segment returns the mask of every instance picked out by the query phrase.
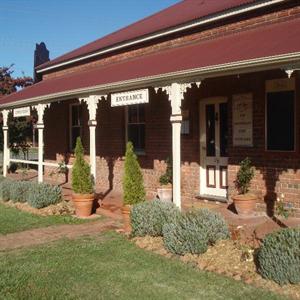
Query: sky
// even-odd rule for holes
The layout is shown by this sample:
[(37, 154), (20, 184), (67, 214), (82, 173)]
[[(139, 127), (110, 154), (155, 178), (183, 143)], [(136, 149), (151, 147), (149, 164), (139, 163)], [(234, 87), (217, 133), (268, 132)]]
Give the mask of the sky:
[(0, 0), (0, 20), (1, 24), (0, 43), (0, 66), (8, 66), (14, 63), (14, 76), (22, 76), (23, 73), (31, 77), (33, 73), (33, 55), (36, 43), (44, 42), (50, 52), (50, 59), (52, 59), (74, 49), (110, 33), (169, 6), (179, 1), (177, 0)]

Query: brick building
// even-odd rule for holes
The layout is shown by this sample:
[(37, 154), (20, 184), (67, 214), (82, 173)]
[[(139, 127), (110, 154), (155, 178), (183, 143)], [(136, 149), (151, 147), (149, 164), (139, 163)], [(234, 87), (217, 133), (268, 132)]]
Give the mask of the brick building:
[(300, 2), (293, 0), (268, 0), (264, 1), (242, 0), (213, 1), (207, 0), (185, 0), (160, 12), (39, 66), (35, 70), (40, 81), (32, 86), (14, 94), (1, 98), (0, 105), (4, 122), (4, 176), (10, 162), (17, 161), (10, 158), (7, 142), (7, 118), (12, 108), (17, 115), (28, 112), (28, 107), (37, 111), (39, 139), (39, 161), (30, 163), (38, 164), (39, 182), (63, 159), (71, 166), (74, 141), (79, 134), (82, 138), (98, 190), (107, 193), (112, 190), (121, 191), (125, 146), (128, 140), (133, 141), (144, 175), (145, 184), (149, 197), (153, 197), (159, 184), (158, 179), (165, 169), (166, 157), (173, 157), (173, 200), (179, 206), (198, 197), (228, 201), (235, 190), (235, 178), (239, 162), (247, 156), (251, 158), (256, 170), (251, 188), (260, 198), (259, 206), (271, 212), (277, 195), (285, 193), (285, 200), (300, 209), (300, 133), (299, 129), (300, 57)]

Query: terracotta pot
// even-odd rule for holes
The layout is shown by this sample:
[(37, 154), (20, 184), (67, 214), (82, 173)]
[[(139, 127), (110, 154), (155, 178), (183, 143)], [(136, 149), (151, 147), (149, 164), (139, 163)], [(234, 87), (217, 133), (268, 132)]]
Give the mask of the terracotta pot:
[(242, 195), (238, 195), (232, 196), (233, 203), (234, 201), (235, 208), (238, 214), (242, 216), (250, 216), (254, 214), (256, 206), (257, 198), (257, 196), (253, 194), (240, 194)]
[(172, 202), (172, 185), (167, 185), (169, 186), (163, 186), (157, 189), (157, 193), (158, 197), (161, 201), (168, 202)]
[(124, 231), (128, 233), (132, 232), (131, 231), (131, 222), (130, 217), (131, 205), (123, 205), (122, 207), (122, 211), (124, 226)]
[(94, 193), (90, 194), (79, 194), (73, 193), (72, 198), (75, 208), (76, 215), (79, 217), (87, 217), (91, 215), (92, 211), (93, 203), (95, 198)]

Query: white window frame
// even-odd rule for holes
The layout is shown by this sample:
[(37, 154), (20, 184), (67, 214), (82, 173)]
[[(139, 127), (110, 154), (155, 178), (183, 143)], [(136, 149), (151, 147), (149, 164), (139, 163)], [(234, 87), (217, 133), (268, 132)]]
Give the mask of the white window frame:
[(80, 126), (73, 126), (72, 117), (72, 111), (74, 106), (82, 106), (81, 103), (73, 103), (69, 105), (69, 151), (73, 152), (75, 150), (73, 149), (72, 149), (73, 131), (72, 129), (75, 127), (79, 127), (80, 129), (80, 137), (82, 137), (83, 124), (81, 122)]

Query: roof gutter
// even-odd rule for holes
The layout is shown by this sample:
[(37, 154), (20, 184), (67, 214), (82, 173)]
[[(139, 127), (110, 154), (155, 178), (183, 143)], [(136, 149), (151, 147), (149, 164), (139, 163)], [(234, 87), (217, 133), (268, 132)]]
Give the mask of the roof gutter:
[(135, 39), (129, 42), (127, 42), (102, 50), (80, 57), (76, 58), (44, 68), (35, 70), (37, 73), (41, 73), (61, 67), (92, 58), (97, 56), (115, 51), (130, 46), (149, 41), (154, 39), (159, 38), (175, 33), (179, 32), (199, 26), (221, 20), (226, 18), (245, 13), (258, 9), (274, 5), (280, 3), (287, 1), (285, 0), (266, 0), (259, 3), (247, 5), (241, 8), (241, 7), (207, 17), (202, 18), (199, 20), (192, 22), (188, 24), (175, 27), (174, 28), (157, 33), (151, 34), (143, 38)]
[(36, 103), (37, 102), (51, 102), (70, 99), (75, 96), (77, 97), (93, 93), (99, 93), (104, 94), (123, 90), (143, 87), (148, 86), (160, 86), (164, 84), (169, 84), (175, 81), (181, 82), (196, 81), (207, 78), (246, 73), (257, 71), (269, 70), (279, 68), (285, 69), (290, 67), (294, 64), (299, 64), (300, 58), (300, 52), (286, 54), (266, 57), (223, 64), (174, 72), (139, 78), (118, 82), (77, 89), (56, 93), (50, 94), (43, 96), (31, 98), (0, 105), (0, 108), (6, 108), (19, 107)]

